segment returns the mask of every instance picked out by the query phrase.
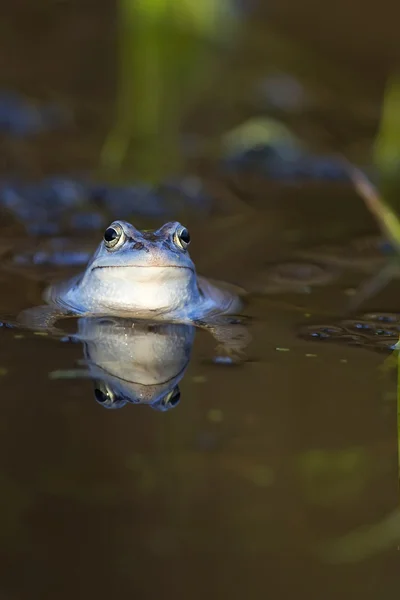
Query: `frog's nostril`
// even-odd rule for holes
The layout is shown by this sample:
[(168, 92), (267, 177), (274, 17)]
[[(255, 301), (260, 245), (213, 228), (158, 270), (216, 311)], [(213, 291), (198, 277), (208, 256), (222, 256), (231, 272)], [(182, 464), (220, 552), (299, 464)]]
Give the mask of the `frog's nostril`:
[(142, 250), (144, 248), (144, 244), (140, 242), (136, 242), (133, 246), (133, 249), (136, 250)]

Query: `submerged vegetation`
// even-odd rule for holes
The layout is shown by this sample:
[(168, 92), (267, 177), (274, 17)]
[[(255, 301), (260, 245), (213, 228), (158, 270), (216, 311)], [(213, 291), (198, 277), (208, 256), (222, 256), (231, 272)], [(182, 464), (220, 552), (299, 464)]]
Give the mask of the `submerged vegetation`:
[(234, 0), (203, 0), (199, 3), (195, 0), (119, 0), (118, 8), (119, 48), (117, 93), (115, 123), (104, 145), (101, 158), (103, 167), (112, 172), (120, 171), (125, 161), (130, 158), (129, 165), (138, 180), (157, 184), (164, 178), (175, 177), (181, 173), (183, 161), (182, 146), (182, 124), (191, 108), (215, 80), (218, 64), (218, 50), (234, 43), (236, 28), (236, 9)]
[[(377, 169), (379, 180), (379, 191), (360, 170), (351, 167), (350, 172), (357, 190), (364, 200), (367, 207), (376, 219), (377, 223), (383, 234), (391, 242), (396, 254), (390, 259), (390, 263), (383, 268), (374, 279), (375, 285), (369, 286), (372, 292), (385, 285), (394, 277), (400, 277), (400, 218), (394, 207), (400, 206), (399, 194), (400, 139), (400, 77), (396, 74), (389, 79), (384, 97), (381, 121), (374, 148), (374, 163)], [(400, 478), (400, 359), (399, 346), (393, 351), (397, 359), (397, 414), (398, 436), (399, 476)]]

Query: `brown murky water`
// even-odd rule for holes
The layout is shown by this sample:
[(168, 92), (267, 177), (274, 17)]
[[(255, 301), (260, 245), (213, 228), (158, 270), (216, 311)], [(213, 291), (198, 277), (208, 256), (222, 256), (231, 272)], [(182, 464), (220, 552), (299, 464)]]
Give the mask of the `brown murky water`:
[[(93, 382), (83, 375), (83, 346), (16, 329), (0, 328), (0, 380), (1, 384), (0, 435), (0, 598), (6, 600), (105, 598), (256, 598), (267, 595), (280, 598), (375, 600), (397, 598), (400, 590), (399, 569), (400, 523), (397, 448), (396, 370), (388, 363), (389, 352), (375, 352), (379, 343), (354, 346), (342, 339), (336, 344), (299, 336), (300, 329), (311, 324), (332, 326), (346, 317), (349, 293), (377, 267), (373, 255), (365, 268), (342, 269), (338, 276), (308, 290), (284, 289), (282, 293), (251, 295), (247, 308), (252, 338), (245, 363), (237, 366), (212, 363), (215, 344), (209, 334), (197, 331), (190, 361), (180, 383), (181, 402), (169, 412), (158, 412), (146, 406), (127, 405), (122, 410), (105, 410), (95, 399)], [(236, 176), (232, 176), (239, 201), (231, 215), (200, 221), (196, 215), (187, 217), (193, 240), (192, 255), (200, 272), (260, 291), (273, 264), (299, 259), (299, 249), (345, 244), (363, 234), (377, 234), (375, 224), (351, 189), (333, 184), (292, 187)], [(37, 268), (10, 268), (2, 261), (0, 307), (2, 314), (12, 314), (39, 301), (45, 275)], [(82, 74), (64, 81), (55, 62), (46, 63), (46, 56), (34, 55), (38, 73), (65, 92), (80, 88), (83, 96), (97, 96), (85, 74), (98, 81), (88, 62), (79, 71), (76, 48), (68, 67)], [(56, 158), (40, 141), (33, 172), (40, 174), (60, 164), (67, 170), (91, 163), (97, 142), (71, 160), (77, 132)], [(381, 293), (367, 300), (357, 313), (397, 312), (399, 285), (395, 280)], [(113, 10), (105, 2), (92, 24), (88, 2), (80, 12), (82, 30), (104, 37), (103, 53), (112, 36), (105, 24)], [(26, 54), (15, 53), (3, 79), (16, 82), (21, 68), (21, 82), (30, 88), (25, 69)], [(75, 32), (72, 3), (64, 3), (67, 14), (64, 42)], [(59, 24), (44, 45), (44, 53), (53, 42), (62, 56)], [(220, 174), (218, 187), (222, 205), (227, 176)], [(94, 246), (101, 232), (92, 234)]]

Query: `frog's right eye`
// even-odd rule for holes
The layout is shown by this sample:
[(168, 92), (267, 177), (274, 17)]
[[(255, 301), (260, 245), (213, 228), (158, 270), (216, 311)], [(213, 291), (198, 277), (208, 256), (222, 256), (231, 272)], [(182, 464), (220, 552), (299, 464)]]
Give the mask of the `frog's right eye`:
[(124, 239), (124, 232), (121, 226), (117, 223), (114, 223), (108, 227), (104, 233), (104, 241), (105, 245), (108, 250), (112, 250), (123, 243)]
[(96, 401), (100, 404), (105, 408), (110, 409), (115, 409), (122, 408), (126, 404), (125, 400), (116, 396), (112, 389), (106, 384), (102, 381), (95, 381), (95, 386), (94, 393)]

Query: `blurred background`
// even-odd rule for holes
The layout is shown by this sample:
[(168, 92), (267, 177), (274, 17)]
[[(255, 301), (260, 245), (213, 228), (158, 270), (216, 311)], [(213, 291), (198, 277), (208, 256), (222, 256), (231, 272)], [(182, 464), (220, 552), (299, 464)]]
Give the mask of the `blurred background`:
[(335, 4), (330, 13), (321, 3), (307, 1), (300, 3), (227, 0), (201, 2), (160, 0), (107, 2), (41, 1), (34, 3), (20, 1), (4, 5), (2, 21), (2, 86), (1, 119), (3, 153), (2, 171), (40, 177), (48, 174), (97, 172), (101, 178), (109, 171), (122, 171), (130, 181), (156, 181), (180, 176), (192, 158), (218, 152), (222, 137), (250, 119), (262, 117), (283, 121), (308, 149), (345, 152), (366, 161), (380, 118), (382, 97), (388, 77), (396, 71), (398, 60), (396, 20), (391, 3), (377, 5), (371, 2)]
[[(0, 600), (87, 598), (232, 598), (276, 597), (389, 599), (399, 596), (398, 557), (399, 544), (396, 343), (400, 329), (398, 305), (400, 86), (398, 28), (400, 8), (392, 1), (228, 0), (4, 0), (0, 20), (0, 297), (1, 323), (0, 501)], [(253, 319), (253, 341), (246, 364), (239, 367), (216, 365), (208, 337), (199, 333), (182, 387), (182, 404), (166, 414), (135, 406), (108, 412), (95, 404), (91, 382), (81, 376), (82, 352), (79, 344), (63, 344), (7, 327), (5, 318), (40, 302), (45, 283), (82, 269), (112, 219), (126, 219), (141, 229), (178, 219), (190, 228), (194, 259), (199, 272), (244, 286), (252, 294), (248, 309)], [(350, 178), (346, 165), (359, 166), (380, 191), (370, 204)], [(347, 318), (348, 301), (356, 296), (358, 313)]]

